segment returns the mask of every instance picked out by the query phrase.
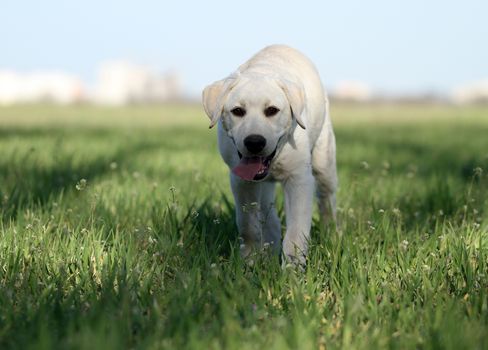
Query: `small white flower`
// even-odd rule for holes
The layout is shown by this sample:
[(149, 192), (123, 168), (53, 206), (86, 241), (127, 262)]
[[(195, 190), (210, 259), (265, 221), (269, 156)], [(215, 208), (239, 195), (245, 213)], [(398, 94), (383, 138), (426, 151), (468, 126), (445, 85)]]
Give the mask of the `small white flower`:
[(367, 170), (371, 167), (370, 166), (366, 161), (362, 161), (361, 163), (361, 167), (366, 170)]
[(87, 185), (87, 180), (83, 178), (81, 179), (80, 179), (76, 185), (77, 186), (75, 186), (78, 191), (81, 191), (85, 189)]
[(476, 167), (473, 171), (474, 171), (474, 175), (480, 177), (482, 175), (483, 171), (484, 170), (480, 167)]
[(354, 217), (354, 210), (353, 208), (349, 208), (348, 211), (348, 216), (352, 218)]
[(408, 248), (409, 244), (408, 240), (403, 240), (400, 244), (400, 248), (404, 251), (406, 251)]

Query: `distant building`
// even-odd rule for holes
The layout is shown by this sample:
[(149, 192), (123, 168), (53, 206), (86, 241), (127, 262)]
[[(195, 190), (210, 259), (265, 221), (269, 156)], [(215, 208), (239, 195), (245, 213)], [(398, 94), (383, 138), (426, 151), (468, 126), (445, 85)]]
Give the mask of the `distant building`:
[(453, 102), (460, 104), (479, 103), (488, 103), (488, 80), (484, 80), (470, 83), (459, 87), (454, 90), (451, 95)]
[(0, 105), (8, 105), (22, 103), (35, 103), (46, 102), (58, 104), (71, 104), (85, 101), (108, 105), (125, 105), (133, 103), (153, 103), (170, 101), (182, 98), (182, 86), (180, 77), (175, 73), (162, 74), (146, 67), (127, 62), (110, 62), (101, 66), (95, 88), (90, 92), (79, 78), (66, 73), (55, 71), (41, 71), (30, 73), (21, 73), (10, 70), (0, 70)]
[(357, 102), (365, 102), (371, 100), (372, 94), (370, 87), (366, 83), (359, 81), (342, 81), (332, 90), (331, 97), (338, 100)]
[(82, 101), (85, 97), (85, 88), (81, 80), (71, 75), (60, 72), (52, 71), (43, 71), (23, 74), (8, 70), (0, 70), (0, 105), (9, 105), (19, 103), (26, 103), (49, 102), (59, 104), (70, 104)]
[(181, 98), (182, 92), (181, 85), (181, 81), (178, 75), (169, 73), (164, 75), (157, 72), (146, 67), (137, 65), (129, 62), (120, 61), (118, 62), (109, 62), (102, 65), (99, 72), (97, 83), (92, 96), (92, 100), (97, 103), (111, 105), (124, 105), (134, 103), (143, 103), (164, 102)]

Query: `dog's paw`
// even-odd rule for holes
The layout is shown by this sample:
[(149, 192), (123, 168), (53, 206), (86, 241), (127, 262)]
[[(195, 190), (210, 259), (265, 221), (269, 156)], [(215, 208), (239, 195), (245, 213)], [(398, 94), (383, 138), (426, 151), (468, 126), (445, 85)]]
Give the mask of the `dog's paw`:
[(306, 266), (306, 256), (302, 254), (298, 255), (287, 255), (283, 254), (282, 257), (282, 261), (281, 266), (283, 270), (291, 270), (302, 273), (305, 272)]

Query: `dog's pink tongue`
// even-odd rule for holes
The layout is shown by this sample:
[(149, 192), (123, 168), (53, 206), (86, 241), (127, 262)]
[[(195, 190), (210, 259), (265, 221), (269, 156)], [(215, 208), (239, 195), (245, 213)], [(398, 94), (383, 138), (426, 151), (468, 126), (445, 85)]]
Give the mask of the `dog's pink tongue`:
[(232, 169), (232, 172), (243, 179), (249, 181), (254, 179), (254, 178), (262, 168), (265, 165), (263, 165), (260, 157), (243, 157), (238, 165)]

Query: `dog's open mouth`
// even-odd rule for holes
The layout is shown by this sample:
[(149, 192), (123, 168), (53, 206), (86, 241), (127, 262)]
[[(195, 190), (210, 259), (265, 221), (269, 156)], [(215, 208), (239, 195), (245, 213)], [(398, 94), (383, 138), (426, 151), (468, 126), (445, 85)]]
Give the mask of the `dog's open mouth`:
[(268, 156), (264, 157), (265, 156), (243, 157), (239, 151), (240, 163), (232, 169), (232, 172), (241, 178), (248, 181), (258, 181), (263, 179), (267, 176), (271, 162), (274, 157), (276, 153), (276, 148), (275, 151)]

